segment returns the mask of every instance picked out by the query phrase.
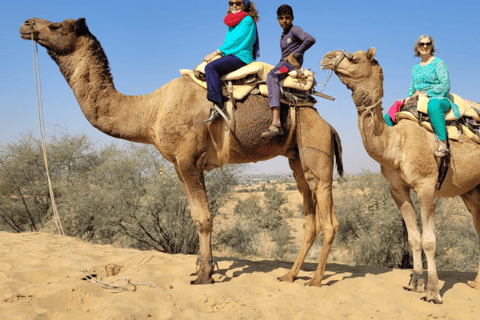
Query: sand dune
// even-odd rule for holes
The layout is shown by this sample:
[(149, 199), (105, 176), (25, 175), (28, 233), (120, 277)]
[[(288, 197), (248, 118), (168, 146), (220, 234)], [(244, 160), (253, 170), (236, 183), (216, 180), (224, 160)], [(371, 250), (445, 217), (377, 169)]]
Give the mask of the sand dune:
[(94, 245), (72, 238), (68, 238), (72, 248), (83, 266), (103, 281), (113, 281), (123, 274), (133, 283), (152, 283), (156, 286), (141, 285), (134, 291), (112, 293), (94, 284), (84, 281), (67, 258), (58, 236), (44, 233), (11, 234), (0, 231), (0, 319), (106, 319), (230, 319), (447, 319), (480, 319), (480, 290), (471, 289), (466, 283), (475, 278), (475, 273), (439, 272), (444, 305), (433, 305), (421, 301), (421, 294), (403, 291), (402, 286), (408, 282), (410, 271), (380, 268), (355, 267), (332, 263), (328, 264), (323, 288), (304, 287), (304, 283), (310, 279), (317, 264), (306, 263), (294, 284), (276, 282), (276, 277), (283, 275), (290, 268), (291, 263), (268, 260), (247, 260), (224, 257), (218, 259), (219, 271), (214, 275), (215, 285), (193, 286), (189, 284), (196, 260), (196, 256), (180, 255), (170, 255), (156, 252), (114, 248), (106, 245)]

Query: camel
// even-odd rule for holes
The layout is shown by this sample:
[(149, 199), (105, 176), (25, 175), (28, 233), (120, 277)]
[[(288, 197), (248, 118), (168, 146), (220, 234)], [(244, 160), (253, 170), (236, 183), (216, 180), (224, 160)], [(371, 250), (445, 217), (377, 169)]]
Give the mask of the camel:
[[(401, 212), (407, 228), (409, 244), (412, 250), (414, 266), (411, 282), (405, 289), (424, 293), (424, 285), (421, 253), (423, 248), (428, 262), (428, 279), (426, 287), (426, 296), (421, 299), (434, 303), (442, 303), (435, 264), (434, 212), (437, 197), (461, 197), (472, 216), (475, 227), (480, 237), (480, 160), (480, 146), (464, 136), (457, 142), (451, 140), (451, 164), (440, 190), (438, 190), (439, 165), (441, 161), (432, 154), (436, 149), (434, 135), (412, 121), (402, 120), (393, 127), (388, 127), (382, 115), (383, 71), (379, 64), (374, 58), (376, 49), (371, 47), (367, 52), (359, 51), (353, 54), (338, 50), (327, 53), (321, 61), (322, 69), (332, 69), (343, 83), (352, 91), (352, 97), (358, 112), (358, 124), (363, 143), (368, 154), (380, 164), (382, 174), (390, 183), (392, 196)], [(418, 194), (423, 228), (422, 236), (417, 225), (415, 213), (410, 196), (410, 189)], [(480, 289), (480, 261), (479, 264), (479, 273), (474, 281), (468, 282), (472, 288)]]
[[(199, 256), (197, 260), (197, 277), (191, 284), (213, 284), (212, 236), (213, 219), (204, 183), (204, 171), (219, 167), (212, 142), (221, 131), (215, 129), (213, 124), (203, 123), (212, 104), (206, 98), (206, 91), (186, 76), (175, 79), (149, 94), (136, 96), (123, 95), (115, 89), (107, 58), (98, 40), (90, 32), (84, 18), (76, 20), (67, 19), (60, 23), (54, 23), (43, 19), (33, 18), (25, 21), (20, 28), (21, 38), (35, 41), (47, 49), (49, 55), (58, 65), (62, 74), (73, 91), (84, 115), (93, 126), (102, 132), (113, 137), (135, 142), (154, 145), (164, 158), (173, 164), (188, 199), (191, 215), (199, 237)], [(329, 251), (338, 228), (338, 222), (333, 205), (332, 184), (335, 158), (338, 174), (343, 176), (343, 166), (341, 156), (341, 141), (336, 131), (313, 108), (302, 108), (298, 110), (298, 124), (293, 137), (284, 152), (287, 135), (262, 139), (258, 139), (272, 121), (267, 97), (252, 95), (242, 101), (237, 101), (234, 142), (230, 150), (229, 163), (237, 164), (268, 160), (280, 155), (287, 157), (303, 200), (305, 219), (305, 232), (300, 251), (290, 271), (277, 280), (293, 282), (315, 238), (323, 231), (323, 245), (317, 269), (308, 285), (321, 286)], [(288, 112), (282, 112), (282, 119), (287, 133), (291, 124)]]

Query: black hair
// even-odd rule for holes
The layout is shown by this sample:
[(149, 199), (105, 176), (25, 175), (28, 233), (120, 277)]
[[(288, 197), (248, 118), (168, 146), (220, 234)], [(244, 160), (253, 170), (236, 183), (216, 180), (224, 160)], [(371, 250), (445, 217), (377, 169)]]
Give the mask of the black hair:
[(283, 5), (281, 5), (277, 10), (277, 16), (286, 15), (291, 15), (293, 18), (293, 10), (289, 5), (285, 4)]

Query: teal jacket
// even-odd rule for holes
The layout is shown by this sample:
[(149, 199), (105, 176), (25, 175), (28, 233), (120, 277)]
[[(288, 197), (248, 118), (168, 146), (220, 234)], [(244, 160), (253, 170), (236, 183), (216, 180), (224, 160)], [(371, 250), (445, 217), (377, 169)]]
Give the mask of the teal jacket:
[(222, 46), (218, 49), (222, 52), (224, 56), (229, 55), (234, 55), (247, 64), (251, 63), (253, 60), (253, 46), (256, 40), (256, 28), (254, 20), (251, 16), (248, 15), (240, 21), (235, 27), (228, 27), (228, 28), (225, 40)]
[(452, 102), (449, 95), (450, 85), (449, 73), (446, 65), (442, 59), (435, 57), (428, 65), (422, 66), (418, 63), (413, 67), (411, 84), (407, 94), (408, 97), (412, 96), (417, 90), (425, 92), (430, 99), (448, 100), (456, 118), (459, 117), (460, 113), (457, 105)]

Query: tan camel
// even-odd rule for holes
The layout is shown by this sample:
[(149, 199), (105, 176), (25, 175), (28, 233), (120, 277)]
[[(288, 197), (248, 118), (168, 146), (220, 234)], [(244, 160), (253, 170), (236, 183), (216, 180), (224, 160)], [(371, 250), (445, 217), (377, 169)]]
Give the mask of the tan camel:
[[(435, 148), (434, 135), (412, 121), (403, 120), (393, 127), (388, 127), (382, 115), (381, 100), (383, 96), (383, 71), (375, 58), (375, 48), (370, 48), (368, 52), (360, 51), (353, 54), (338, 50), (327, 53), (321, 61), (322, 69), (332, 69), (343, 83), (353, 92), (352, 97), (357, 109), (359, 128), (366, 151), (373, 159), (380, 163), (382, 173), (390, 183), (392, 196), (401, 212), (408, 230), (409, 244), (413, 252), (414, 264), (412, 282), (406, 289), (423, 292), (422, 265), (421, 251), (423, 247), (428, 263), (428, 280), (424, 300), (436, 303), (443, 303), (439, 291), (438, 278), (435, 265), (435, 256), (434, 213), (437, 197), (461, 197), (473, 217), (475, 227), (480, 236), (480, 160), (480, 146), (462, 135), (459, 142), (451, 141), (451, 165), (441, 189), (437, 191), (439, 160), (433, 156)], [(410, 190), (417, 192), (422, 219), (423, 235), (420, 234), (416, 221), (416, 217), (410, 196)], [(475, 281), (468, 283), (472, 287), (480, 290), (480, 269)]]
[[(188, 199), (192, 217), (200, 240), (197, 278), (191, 284), (202, 284), (213, 283), (213, 269), (211, 240), (213, 221), (204, 183), (204, 171), (218, 167), (212, 140), (216, 140), (214, 127), (203, 122), (212, 104), (206, 100), (206, 91), (187, 77), (175, 79), (150, 94), (138, 96), (121, 95), (115, 88), (106, 56), (99, 42), (90, 32), (84, 19), (68, 19), (60, 23), (53, 23), (42, 19), (32, 18), (21, 25), (20, 32), (23, 39), (34, 40), (47, 49), (49, 55), (58, 65), (61, 72), (72, 89), (85, 116), (95, 128), (115, 138), (154, 145), (165, 159), (173, 163)], [(229, 163), (245, 163), (267, 160), (280, 155), (287, 157), (303, 199), (305, 219), (305, 234), (299, 254), (291, 270), (278, 280), (293, 282), (313, 242), (319, 233), (323, 231), (323, 244), (318, 267), (309, 285), (321, 286), (329, 251), (339, 224), (333, 207), (332, 188), (334, 161), (336, 158), (338, 174), (343, 175), (340, 139), (335, 130), (312, 108), (301, 108), (298, 112), (297, 130), (286, 151), (282, 153), (283, 147), (287, 139), (286, 135), (263, 139), (257, 139), (272, 121), (267, 98), (255, 95), (237, 103), (236, 120), (234, 125), (236, 149), (231, 149)], [(282, 117), (288, 131), (291, 122), (284, 111)]]

